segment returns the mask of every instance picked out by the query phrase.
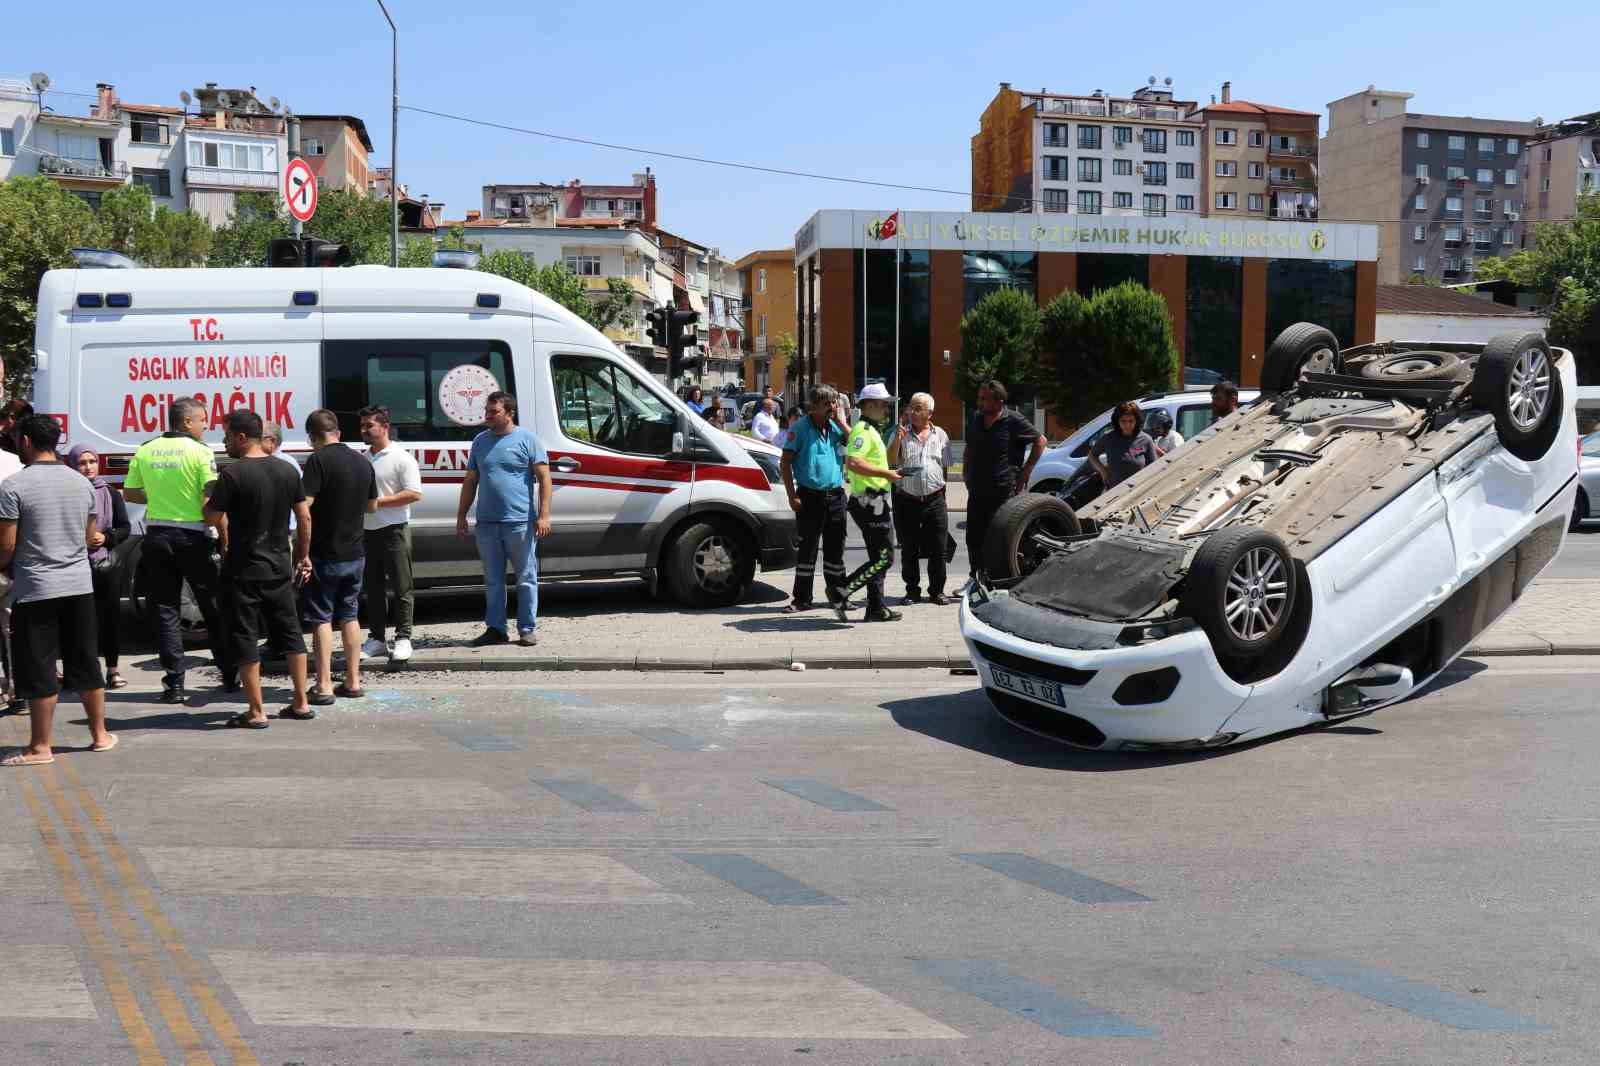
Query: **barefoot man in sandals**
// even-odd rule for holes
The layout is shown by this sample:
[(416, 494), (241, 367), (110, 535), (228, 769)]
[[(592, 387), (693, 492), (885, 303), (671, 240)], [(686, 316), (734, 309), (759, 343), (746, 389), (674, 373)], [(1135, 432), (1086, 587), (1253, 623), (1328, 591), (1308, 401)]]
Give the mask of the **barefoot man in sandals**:
[[(241, 409), (230, 412), (224, 428), (227, 453), (236, 461), (222, 470), (204, 507), (205, 520), (220, 532), (224, 552), (218, 609), (224, 628), (223, 645), (237, 664), (249, 709), (227, 720), (227, 727), (265, 729), (270, 723), (264, 711), (260, 672), (258, 623), (274, 647), (284, 648), (293, 686), (293, 701), (278, 717), (304, 720), (316, 717), (308, 702), (306, 649), (298, 617), (295, 590), (310, 574), (309, 547), (313, 524), (299, 475), (268, 455), (262, 446), (263, 421), (255, 412)], [(291, 511), (297, 516), (293, 565), (288, 545), (288, 522)]]
[(100, 669), (92, 573), (88, 559), (88, 540), (97, 530), (94, 493), (89, 481), (61, 463), (55, 451), (62, 431), (50, 416), (33, 415), (19, 423), (19, 449), (25, 469), (0, 484), (0, 569), (11, 569), (14, 582), (11, 646), (16, 693), (28, 701), (31, 725), (29, 746), (0, 757), (0, 766), (22, 766), (53, 763), (52, 724), (61, 684), (56, 673), (59, 659), (65, 687), (77, 691), (88, 718), (93, 751), (109, 751), (118, 741), (105, 727), (104, 678)]

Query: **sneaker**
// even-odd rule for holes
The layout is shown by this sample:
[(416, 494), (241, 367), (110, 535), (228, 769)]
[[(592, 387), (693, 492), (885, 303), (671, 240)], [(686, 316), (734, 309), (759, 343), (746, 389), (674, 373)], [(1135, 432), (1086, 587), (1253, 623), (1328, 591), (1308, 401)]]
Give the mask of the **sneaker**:
[(188, 698), (182, 686), (164, 686), (158, 701), (164, 704), (173, 705), (188, 705)]
[(930, 603), (937, 606), (945, 606), (952, 602), (950, 598), (941, 592), (930, 595), (929, 600)]
[(397, 638), (393, 643), (389, 653), (391, 661), (405, 661), (410, 659), (413, 653), (412, 642), (406, 638)]
[(922, 597), (920, 589), (908, 589), (903, 599), (903, 604), (916, 604), (922, 602)]
[(848, 598), (843, 592), (829, 588), (826, 593), (829, 604), (840, 622), (847, 622), (850, 605)]
[(510, 644), (510, 639), (505, 632), (487, 627), (481, 635), (470, 642), (469, 647), (483, 647)]
[(383, 640), (372, 638), (363, 643), (361, 650), (362, 658), (373, 658), (389, 654), (389, 645)]
[(869, 611), (863, 619), (867, 622), (891, 622), (903, 619), (901, 613), (889, 609), (886, 607), (876, 612)]
[(539, 640), (536, 630), (528, 630), (520, 633), (517, 643), (519, 646), (528, 647), (537, 646)]

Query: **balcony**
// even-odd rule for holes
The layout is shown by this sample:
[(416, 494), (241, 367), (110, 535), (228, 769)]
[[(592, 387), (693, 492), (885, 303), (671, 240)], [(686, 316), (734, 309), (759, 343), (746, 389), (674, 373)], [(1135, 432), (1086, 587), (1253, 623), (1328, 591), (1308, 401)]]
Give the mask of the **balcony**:
[(188, 166), (185, 170), (185, 184), (192, 187), (254, 190), (276, 190), (278, 186), (278, 175), (276, 171), (257, 171), (210, 167)]
[(1278, 157), (1296, 159), (1312, 159), (1316, 157), (1317, 151), (1315, 147), (1307, 146), (1282, 146), (1272, 145), (1269, 141), (1268, 152), (1269, 157)]
[(1316, 190), (1316, 183), (1312, 178), (1274, 173), (1269, 173), (1269, 186), (1276, 188), (1282, 188), (1311, 191)]
[(38, 172), (53, 177), (120, 185), (126, 181), (130, 173), (129, 165), (125, 162), (115, 162), (108, 165), (97, 159), (88, 159), (50, 155), (41, 155), (38, 160)]

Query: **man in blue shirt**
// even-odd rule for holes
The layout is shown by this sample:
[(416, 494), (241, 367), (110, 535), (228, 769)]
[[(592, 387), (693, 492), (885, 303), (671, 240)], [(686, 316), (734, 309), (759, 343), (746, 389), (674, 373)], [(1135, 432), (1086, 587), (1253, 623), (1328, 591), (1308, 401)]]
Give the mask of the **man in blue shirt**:
[[(484, 573), (486, 598), (485, 631), (471, 643), (477, 647), (509, 643), (505, 579), (508, 566), (515, 572), (518, 599), (517, 618), (520, 646), (536, 646), (537, 580), (536, 541), (549, 534), (552, 487), (547, 452), (535, 435), (516, 425), (517, 401), (509, 392), (495, 391), (486, 400), (485, 423), (488, 428), (477, 435), (473, 441), (458, 506), (457, 535), (464, 538), (470, 536), (468, 515), (476, 496), (476, 540)], [(538, 485), (536, 505), (532, 495), (535, 478)]]
[(844, 487), (844, 446), (849, 430), (840, 413), (837, 391), (823, 384), (810, 390), (808, 416), (793, 423), (782, 447), (781, 474), (792, 509), (796, 512), (799, 539), (798, 558), (792, 601), (783, 612), (795, 613), (813, 608), (812, 591), (819, 540), (823, 550), (825, 592), (830, 605), (844, 602), (846, 515), (847, 502)]

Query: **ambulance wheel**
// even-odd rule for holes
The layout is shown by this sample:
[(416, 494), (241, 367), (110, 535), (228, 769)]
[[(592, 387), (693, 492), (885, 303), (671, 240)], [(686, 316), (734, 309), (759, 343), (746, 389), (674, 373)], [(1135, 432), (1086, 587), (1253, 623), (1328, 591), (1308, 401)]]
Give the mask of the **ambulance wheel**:
[(665, 570), (675, 596), (686, 606), (698, 608), (725, 607), (738, 603), (754, 577), (756, 562), (754, 547), (748, 536), (724, 526), (708, 522), (698, 522), (683, 530), (666, 551)]

